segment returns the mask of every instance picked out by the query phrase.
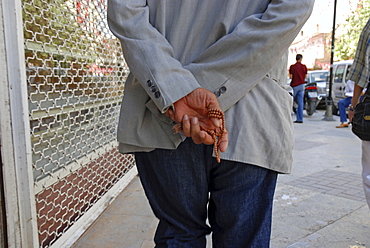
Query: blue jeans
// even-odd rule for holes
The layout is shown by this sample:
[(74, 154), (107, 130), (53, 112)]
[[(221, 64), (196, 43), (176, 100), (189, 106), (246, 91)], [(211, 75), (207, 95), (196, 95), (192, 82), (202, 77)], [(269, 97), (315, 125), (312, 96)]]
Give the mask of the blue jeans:
[(350, 105), (352, 98), (353, 97), (347, 97), (343, 99), (342, 99), (338, 102), (338, 106), (340, 115), (340, 120), (341, 122), (345, 122), (347, 121), (347, 117), (346, 108)]
[(297, 102), (298, 106), (297, 110), (296, 111), (296, 120), (299, 121), (303, 121), (303, 117), (304, 101), (304, 84), (302, 84), (295, 87), (293, 87), (293, 97), (296, 102)]
[[(277, 177), (277, 173), (273, 171), (252, 165), (223, 160), (218, 164), (212, 156), (213, 146), (202, 145), (195, 145), (189, 137), (175, 150), (166, 150), (160, 149), (147, 153), (136, 153), (135, 157), (141, 182), (152, 209), (159, 221), (154, 240), (157, 247), (171, 247), (202, 248), (206, 247), (206, 236), (212, 232), (212, 239), (213, 247), (233, 247), (237, 248), (248, 247), (269, 247), (271, 231), (272, 206)], [(210, 225), (206, 225), (207, 216)]]

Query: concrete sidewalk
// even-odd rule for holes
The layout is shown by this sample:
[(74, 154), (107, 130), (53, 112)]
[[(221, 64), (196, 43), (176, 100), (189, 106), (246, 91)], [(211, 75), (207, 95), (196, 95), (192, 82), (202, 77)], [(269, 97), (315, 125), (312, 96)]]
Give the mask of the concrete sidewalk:
[[(325, 111), (319, 110), (312, 117), (305, 116), (303, 124), (294, 124), (295, 132), (295, 143), (293, 172), (289, 175), (280, 175), (275, 196), (273, 215), (273, 229), (271, 243), (271, 248), (279, 248), (288, 247), (347, 248), (370, 247), (370, 213), (364, 197), (361, 178), (361, 141), (353, 135), (350, 128), (335, 128), (339, 123), (339, 117), (333, 115), (334, 121), (323, 121)], [(157, 221), (151, 211), (139, 181), (136, 177), (132, 182), (73, 246), (73, 248), (98, 248), (102, 247), (139, 248), (145, 248), (154, 247), (153, 237)], [(211, 247), (210, 241), (207, 247)]]

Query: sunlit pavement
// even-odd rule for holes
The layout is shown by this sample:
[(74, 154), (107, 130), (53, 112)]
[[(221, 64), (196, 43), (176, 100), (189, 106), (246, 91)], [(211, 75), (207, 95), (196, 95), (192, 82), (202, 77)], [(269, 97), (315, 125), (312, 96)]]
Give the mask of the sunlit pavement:
[[(280, 175), (275, 195), (273, 215), (273, 227), (271, 243), (271, 248), (296, 247), (347, 248), (370, 247), (370, 211), (366, 204), (363, 192), (361, 178), (361, 141), (351, 133), (351, 128), (335, 128), (339, 123), (339, 116), (333, 116), (334, 121), (323, 121), (325, 110), (319, 110), (310, 117), (305, 115), (303, 124), (294, 123), (295, 135), (294, 162), (292, 174), (286, 175)], [(157, 222), (151, 211), (139, 181), (136, 177), (131, 184), (126, 188), (97, 220), (75, 244), (73, 248), (98, 247), (146, 248), (155, 246), (152, 240)], [(207, 247), (211, 247), (210, 241)]]

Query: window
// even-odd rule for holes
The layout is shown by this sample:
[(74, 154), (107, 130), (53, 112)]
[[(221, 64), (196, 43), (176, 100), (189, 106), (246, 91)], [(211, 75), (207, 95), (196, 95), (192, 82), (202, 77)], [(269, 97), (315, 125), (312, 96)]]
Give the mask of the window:
[(345, 65), (339, 65), (336, 69), (334, 75), (334, 83), (342, 83), (344, 75), (345, 69)]

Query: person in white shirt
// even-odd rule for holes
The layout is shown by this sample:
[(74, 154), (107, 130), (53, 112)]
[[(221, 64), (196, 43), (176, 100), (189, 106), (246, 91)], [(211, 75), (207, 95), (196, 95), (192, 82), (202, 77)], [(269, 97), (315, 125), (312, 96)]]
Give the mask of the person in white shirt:
[(340, 120), (341, 124), (338, 126), (335, 127), (338, 128), (342, 128), (350, 126), (348, 125), (350, 124), (345, 122), (347, 122), (347, 117), (346, 108), (351, 104), (352, 96), (353, 98), (354, 84), (355, 84), (354, 81), (350, 80), (348, 80), (346, 84), (345, 91), (345, 95), (346, 97), (338, 102), (338, 106), (340, 115)]

